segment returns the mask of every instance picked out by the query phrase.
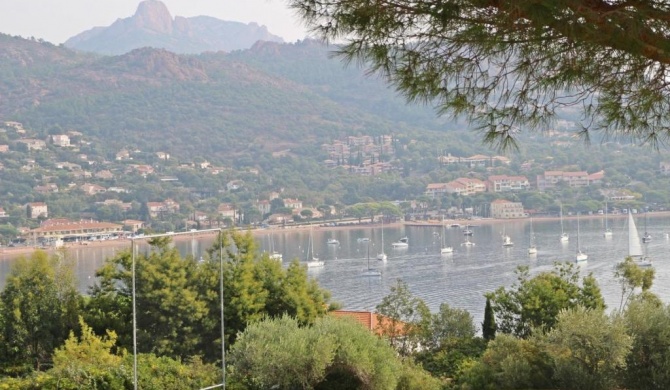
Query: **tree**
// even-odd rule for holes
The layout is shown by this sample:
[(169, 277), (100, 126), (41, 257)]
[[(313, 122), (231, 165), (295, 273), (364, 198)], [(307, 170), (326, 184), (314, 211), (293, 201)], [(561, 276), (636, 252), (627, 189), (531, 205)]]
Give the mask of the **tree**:
[[(148, 254), (136, 254), (136, 285), (137, 337), (139, 350), (166, 356), (184, 358), (195, 354), (202, 342), (202, 334), (197, 331), (198, 325), (210, 314), (205, 301), (198, 292), (197, 263), (194, 259), (183, 259), (169, 237), (153, 238), (149, 243), (153, 250)], [(93, 287), (91, 298), (87, 305), (85, 319), (99, 335), (110, 329), (117, 333), (122, 346), (128, 348), (130, 339), (132, 279), (132, 258), (130, 252), (123, 252), (110, 259), (96, 274), (100, 281)]]
[(497, 330), (501, 333), (513, 334), (520, 337), (528, 337), (532, 332), (534, 328), (544, 328), (551, 329), (556, 322), (557, 317), (561, 310), (571, 308), (579, 305), (592, 309), (600, 309), (605, 307), (604, 301), (596, 282), (592, 275), (585, 276), (580, 287), (579, 282), (579, 273), (573, 264), (556, 264), (553, 270), (549, 272), (543, 272), (531, 278), (528, 271), (528, 267), (522, 266), (517, 268), (518, 281), (509, 290), (503, 287), (487, 295), (491, 302), (493, 310), (496, 315)]
[(651, 288), (655, 274), (655, 270), (652, 268), (648, 268), (644, 269), (638, 266), (630, 256), (627, 256), (623, 262), (617, 264), (615, 268), (615, 277), (619, 282), (621, 286), (621, 298), (619, 310), (622, 310), (630, 301), (634, 297), (635, 291), (640, 290), (645, 295), (651, 294), (647, 291)]
[(421, 341), (421, 345), (426, 348), (436, 348), (451, 339), (469, 339), (475, 336), (476, 329), (471, 314), (465, 310), (452, 308), (445, 302), (440, 305), (439, 311), (431, 316), (430, 322), (424, 332), (425, 335)]
[(581, 106), (585, 118), (582, 129), (601, 129), (651, 142), (667, 138), (670, 115), (670, 88), (668, 84), (670, 58), (666, 2), (659, 0), (637, 2), (599, 1), (587, 2), (570, 0), (550, 1), (521, 0), (512, 2), (465, 0), (446, 1), (366, 0), (291, 0), (290, 4), (319, 37), (345, 42), (338, 52), (347, 61), (356, 60), (384, 76), (410, 100), (432, 102), (442, 112), (464, 115), (486, 129), (485, 140), (504, 147), (513, 144), (520, 127), (543, 128), (561, 107)]
[(35, 251), (29, 259), (22, 258), (17, 261), (7, 278), (6, 285), (0, 296), (1, 322), (2, 326), (0, 338), (0, 361), (4, 362), (3, 370), (16, 374), (31, 368), (38, 370), (51, 361), (52, 352), (65, 341), (71, 329), (77, 329), (81, 298), (78, 292), (72, 264), (60, 251), (50, 257), (44, 251)]
[(484, 319), (482, 324), (482, 328), (483, 338), (486, 340), (492, 340), (495, 338), (496, 328), (495, 318), (494, 314), (489, 297), (487, 297), (486, 302), (484, 315)]
[(619, 388), (617, 381), (617, 372), (626, 366), (626, 359), (631, 349), (633, 338), (626, 333), (626, 327), (621, 317), (608, 317), (603, 310), (576, 307), (564, 310), (558, 315), (556, 326), (546, 334), (545, 340), (548, 344), (547, 350), (554, 362), (555, 376), (564, 389), (587, 389), (591, 390)]
[(626, 369), (623, 375), (623, 387), (627, 389), (665, 389), (670, 381), (670, 306), (646, 300), (633, 300), (628, 306), (624, 314), (624, 319), (628, 332), (633, 338), (631, 353), (627, 356)]
[(461, 384), (461, 388), (472, 389), (538, 389), (553, 388), (552, 377), (553, 372), (550, 360), (537, 339), (519, 339), (507, 334), (500, 334), (496, 339), (489, 342), (486, 350), (480, 359), (464, 362), (458, 375), (457, 381)]
[(412, 296), (407, 284), (398, 279), (395, 285), (390, 288), (391, 291), (389, 295), (385, 296), (376, 308), (377, 312), (378, 330), (401, 355), (409, 355), (416, 345), (415, 345), (430, 324), (431, 316), (429, 309), (423, 300)]
[(274, 319), (266, 319), (248, 326), (231, 349), (229, 356), (232, 367), (232, 378), (245, 384), (251, 389), (279, 388), (284, 389), (347, 389), (358, 388), (381, 389), (399, 388), (406, 389), (440, 389), (439, 381), (429, 377), (419, 368), (404, 365), (396, 355), (394, 350), (368, 330), (353, 321), (328, 316), (318, 320), (311, 326), (301, 327), (299, 321), (286, 316)]

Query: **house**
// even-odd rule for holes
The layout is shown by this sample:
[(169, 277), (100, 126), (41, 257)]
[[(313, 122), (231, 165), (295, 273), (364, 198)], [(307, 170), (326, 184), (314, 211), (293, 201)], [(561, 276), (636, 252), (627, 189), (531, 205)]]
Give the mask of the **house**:
[(239, 189), (243, 186), (244, 182), (241, 180), (232, 180), (226, 184), (226, 187), (228, 191), (238, 190)]
[(130, 191), (124, 188), (120, 187), (112, 186), (114, 187), (109, 187), (107, 190), (107, 192), (124, 193), (129, 193)]
[(129, 151), (125, 149), (123, 149), (116, 153), (115, 158), (118, 161), (129, 160), (131, 159)]
[(523, 218), (527, 217), (521, 202), (514, 202), (506, 200), (499, 199), (491, 202), (491, 217), (498, 219), (506, 219)]
[(111, 171), (107, 170), (101, 170), (103, 171), (96, 172), (94, 175), (96, 178), (104, 180), (112, 180), (114, 179), (114, 175)]
[[(386, 331), (393, 328), (394, 324), (392, 319), (388, 317), (375, 313), (367, 311), (356, 311), (336, 310), (329, 313), (331, 315), (340, 318), (349, 318), (360, 324), (372, 332), (380, 336), (386, 335)], [(395, 324), (396, 329), (392, 332), (396, 335), (404, 335), (406, 331), (406, 323), (397, 320)]]
[(146, 177), (150, 174), (154, 174), (154, 169), (152, 166), (148, 165), (132, 165), (131, 168), (133, 168), (135, 172), (139, 173), (141, 176)]
[(270, 213), (271, 208), (271, 204), (269, 200), (260, 200), (262, 201), (257, 201), (256, 206), (256, 207), (260, 212), (263, 215)]
[(301, 201), (297, 199), (285, 198), (287, 199), (283, 199), (285, 208), (296, 209), (302, 209), (303, 207), (302, 201)]
[(4, 209), (5, 208), (0, 207), (0, 218), (8, 217), (8, 215)]
[(68, 162), (58, 162), (54, 164), (57, 169), (62, 169), (70, 171), (77, 171), (82, 169), (80, 165)]
[(0, 145), (0, 153), (7, 153), (9, 150), (9, 145), (3, 144), (5, 145)]
[(438, 157), (438, 160), (441, 165), (460, 164), (466, 165), (471, 168), (478, 167), (485, 167), (489, 166), (491, 167), (503, 164), (508, 166), (511, 162), (509, 158), (502, 156), (494, 156), (478, 155), (474, 155), (470, 157), (458, 157), (452, 156), (450, 153), (446, 156), (442, 156)]
[(604, 177), (604, 171), (602, 170), (589, 175), (586, 171), (569, 172), (559, 171), (545, 171), (543, 175), (537, 175), (537, 185), (539, 190), (542, 191), (554, 188), (560, 183), (564, 183), (570, 187), (586, 187), (592, 184), (600, 183)]
[(497, 192), (520, 191), (526, 191), (530, 189), (530, 184), (528, 180), (525, 176), (516, 176), (498, 175), (494, 175), (489, 177), (487, 181), (487, 187), (490, 192)]
[(37, 151), (42, 150), (46, 148), (46, 142), (42, 140), (35, 139), (31, 139), (25, 138), (27, 139), (21, 139), (17, 141), (16, 142), (22, 145), (29, 151), (35, 150)]
[(234, 220), (235, 220), (236, 215), (236, 211), (233, 205), (229, 203), (222, 203), (224, 204), (220, 204), (217, 210), (220, 215), (225, 218), (230, 218)]
[(51, 140), (54, 146), (63, 147), (70, 147), (71, 145), (69, 136), (64, 134), (61, 134), (57, 135), (53, 135), (51, 136)]
[(160, 215), (167, 214), (171, 214), (179, 211), (179, 204), (170, 199), (160, 202), (147, 202), (147, 206), (149, 213), (152, 218), (156, 218)]
[(163, 160), (169, 160), (170, 158), (170, 154), (166, 152), (156, 152), (156, 155), (158, 159)]
[(44, 185), (40, 185), (33, 187), (34, 191), (40, 193), (44, 194), (49, 193), (56, 193), (59, 191), (58, 186), (54, 183), (48, 183)]
[(80, 188), (84, 193), (85, 194), (90, 196), (106, 192), (106, 188), (96, 184), (86, 183), (82, 185), (81, 184)]
[(48, 208), (46, 203), (40, 202), (27, 203), (26, 207), (27, 213), (27, 217), (31, 219), (35, 219), (39, 217), (48, 218)]
[(137, 233), (137, 231), (144, 228), (144, 223), (145, 222), (136, 220), (129, 219), (123, 221), (123, 227), (133, 233)]
[(436, 198), (440, 198), (444, 195), (448, 193), (447, 188), (448, 184), (446, 183), (431, 183), (427, 185), (425, 192), (424, 192), (426, 196), (429, 196), (434, 199)]
[(109, 235), (122, 233), (122, 225), (111, 223), (88, 220), (73, 221), (63, 218), (46, 220), (38, 228), (30, 230), (23, 235), (35, 242), (41, 239), (49, 239), (66, 238), (68, 237), (86, 239), (102, 235)]
[(486, 190), (486, 183), (481, 180), (473, 178), (458, 178), (446, 184), (446, 193), (454, 193), (465, 196), (472, 195), (476, 193), (485, 192)]

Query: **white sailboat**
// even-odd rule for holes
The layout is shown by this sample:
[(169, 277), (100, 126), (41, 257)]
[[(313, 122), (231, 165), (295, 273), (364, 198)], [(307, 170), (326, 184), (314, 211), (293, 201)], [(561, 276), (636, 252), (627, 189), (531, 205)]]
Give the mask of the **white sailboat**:
[(443, 255), (452, 254), (453, 252), (453, 247), (449, 246), (447, 246), (445, 240), (446, 232), (446, 228), (444, 224), (444, 220), (443, 218), (442, 225), (442, 237), (441, 244), (442, 242), (440, 253)]
[(579, 215), (578, 213), (577, 220), (577, 251), (576, 256), (575, 258), (576, 262), (582, 262), (587, 260), (588, 259), (588, 255), (582, 252), (580, 246), (580, 228), (579, 219)]
[(408, 248), (408, 237), (404, 237), (402, 238), (401, 238), (397, 241), (392, 243), (392, 247), (395, 249), (403, 249)]
[(652, 266), (651, 259), (644, 255), (638, 232), (633, 218), (632, 213), (629, 213), (628, 226), (628, 255), (635, 260), (638, 265), (644, 267)]
[(461, 242), (461, 246), (470, 247), (475, 246), (475, 243), (471, 241), (470, 242), (469, 236), (465, 236), (465, 240), (462, 244)]
[(603, 234), (604, 237), (607, 238), (611, 238), (613, 234), (611, 229), (608, 226), (608, 209), (607, 202), (605, 202), (605, 209), (604, 213), (605, 217), (605, 230)]
[(569, 241), (569, 237), (568, 233), (564, 232), (563, 220), (562, 207), (562, 203), (560, 206), (560, 219), (561, 231), (560, 242), (565, 243)]
[(276, 251), (274, 247), (274, 243), (273, 234), (271, 234), (270, 237), (270, 253), (269, 255), (270, 259), (279, 261), (283, 261), (283, 256), (281, 252)]
[(530, 240), (529, 244), (528, 253), (529, 255), (533, 255), (537, 254), (537, 248), (535, 244), (535, 238), (533, 230), (533, 223), (532, 218), (531, 216), (530, 223)]
[(502, 239), (502, 246), (505, 247), (510, 247), (514, 245), (513, 241), (512, 241), (510, 236), (505, 233), (505, 229), (503, 226)]
[(377, 260), (383, 261), (387, 261), (387, 256), (384, 251), (384, 234), (383, 217), (381, 220), (381, 252), (377, 254)]
[(381, 272), (377, 270), (370, 267), (370, 258), (369, 249), (369, 245), (368, 243), (367, 252), (367, 271), (363, 272), (362, 276), (367, 277), (377, 277), (381, 276)]
[(310, 224), (310, 231), (309, 242), (307, 250), (307, 261), (306, 263), (308, 268), (314, 268), (323, 267), (325, 262), (321, 261), (320, 261), (318, 257), (314, 256), (313, 243), (312, 228)]

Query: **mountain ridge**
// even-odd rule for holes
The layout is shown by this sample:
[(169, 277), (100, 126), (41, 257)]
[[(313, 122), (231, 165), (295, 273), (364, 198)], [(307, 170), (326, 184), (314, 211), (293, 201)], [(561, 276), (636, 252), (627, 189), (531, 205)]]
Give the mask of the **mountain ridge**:
[(108, 55), (118, 55), (143, 47), (162, 48), (178, 54), (197, 54), (209, 51), (230, 51), (246, 49), (259, 40), (279, 42), (283, 42), (282, 38), (270, 33), (266, 27), (253, 22), (246, 24), (240, 22), (224, 21), (213, 17), (205, 16), (185, 17), (177, 16), (173, 18), (165, 4), (158, 0), (145, 0), (140, 2), (135, 14), (127, 18), (119, 18), (108, 27), (95, 27), (69, 38), (63, 45), (72, 49)]

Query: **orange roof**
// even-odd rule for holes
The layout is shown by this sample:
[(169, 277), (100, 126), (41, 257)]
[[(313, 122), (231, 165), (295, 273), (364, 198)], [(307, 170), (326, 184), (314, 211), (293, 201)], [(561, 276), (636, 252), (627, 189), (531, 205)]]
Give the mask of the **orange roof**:
[[(337, 310), (329, 313), (332, 315), (343, 318), (351, 318), (376, 334), (381, 336), (383, 333), (383, 329), (379, 323), (378, 319), (380, 316), (382, 320), (382, 324), (386, 325), (392, 321), (391, 319), (385, 316), (381, 316), (376, 313), (365, 311), (355, 311)], [(399, 322), (396, 326), (399, 333), (404, 333), (404, 327), (405, 323)]]
[(123, 227), (117, 224), (104, 222), (92, 221), (70, 221), (65, 219), (61, 219), (50, 223), (44, 223), (38, 228), (30, 230), (34, 233), (45, 232), (53, 232), (67, 230), (98, 229), (120, 229)]

